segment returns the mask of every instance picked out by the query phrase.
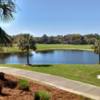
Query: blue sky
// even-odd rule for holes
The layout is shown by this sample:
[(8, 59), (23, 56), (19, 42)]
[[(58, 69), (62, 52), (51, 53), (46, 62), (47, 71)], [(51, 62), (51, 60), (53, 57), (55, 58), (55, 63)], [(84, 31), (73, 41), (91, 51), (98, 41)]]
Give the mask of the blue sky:
[(39, 36), (44, 34), (53, 35), (75, 33), (87, 34), (90, 33), (100, 33), (100, 0), (16, 0), (17, 8), (17, 12), (14, 17), (15, 17), (15, 19), (9, 23), (4, 24), (0, 24), (9, 34), (14, 35), (20, 33), (30, 33), (36, 36)]

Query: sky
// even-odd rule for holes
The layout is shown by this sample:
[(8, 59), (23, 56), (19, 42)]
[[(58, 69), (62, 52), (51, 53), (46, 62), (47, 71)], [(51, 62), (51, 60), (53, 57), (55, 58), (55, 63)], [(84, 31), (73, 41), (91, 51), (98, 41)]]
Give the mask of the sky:
[(29, 33), (36, 36), (40, 36), (44, 34), (51, 35), (62, 35), (76, 33), (84, 34), (95, 33), (100, 33), (100, 0), (16, 0), (16, 12), (14, 15), (14, 20), (13, 20), (8, 23), (1, 23), (0, 21), (0, 24), (5, 31), (9, 34), (11, 35), (15, 35), (21, 33)]

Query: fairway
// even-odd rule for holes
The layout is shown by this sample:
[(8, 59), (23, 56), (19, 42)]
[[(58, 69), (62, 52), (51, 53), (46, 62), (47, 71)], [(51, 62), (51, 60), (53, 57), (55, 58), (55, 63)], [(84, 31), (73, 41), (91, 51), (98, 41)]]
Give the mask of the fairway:
[(37, 50), (41, 50), (39, 51), (44, 50), (54, 50), (58, 49), (71, 50), (87, 50), (92, 51), (92, 45), (77, 45), (63, 44), (37, 44)]
[[(62, 44), (37, 44), (36, 47), (37, 47), (37, 51), (41, 51), (50, 50), (60, 50), (58, 49), (63, 50), (82, 50), (93, 51), (92, 46), (93, 45), (76, 45)], [(0, 53), (20, 53), (24, 51), (22, 51), (15, 45), (11, 46), (13, 47), (3, 47), (1, 52), (0, 50)]]

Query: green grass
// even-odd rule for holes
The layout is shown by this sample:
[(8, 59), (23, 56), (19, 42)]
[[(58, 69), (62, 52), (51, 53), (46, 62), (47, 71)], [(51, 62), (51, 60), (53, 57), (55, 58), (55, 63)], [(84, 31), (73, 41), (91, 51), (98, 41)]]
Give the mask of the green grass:
[(20, 79), (18, 83), (19, 85), (19, 89), (28, 91), (29, 89), (29, 82), (28, 81), (24, 79)]
[(0, 53), (18, 53), (22, 52), (18, 47), (12, 46), (14, 47), (3, 47), (1, 51), (0, 49)]
[(79, 50), (90, 50), (91, 52), (92, 48), (92, 45), (75, 45), (61, 44), (37, 44), (37, 50), (48, 50), (61, 49), (66, 49)]
[(48, 92), (44, 90), (38, 90), (40, 91), (36, 91), (34, 97), (35, 95), (35, 99), (33, 100), (51, 100), (51, 94)]
[(74, 80), (75, 80), (87, 83), (95, 85), (100, 86), (100, 79), (97, 79), (96, 77), (99, 73), (100, 75), (100, 65), (94, 65), (96, 64), (92, 65), (68, 65), (60, 64), (58, 65), (32, 65), (32, 67), (30, 67), (26, 65), (27, 66), (21, 65), (0, 65), (3, 66), (8, 66), (12, 67), (17, 68), (28, 70), (40, 72), (50, 74), (59, 76)]
[[(92, 49), (92, 45), (75, 45), (61, 44), (38, 44), (36, 45), (37, 47), (37, 51), (50, 50), (61, 49), (68, 50), (72, 49), (70, 50), (85, 50), (92, 51), (91, 47)], [(18, 53), (22, 52), (18, 47), (14, 46), (12, 47), (4, 47), (2, 48), (3, 50), (4, 51), (0, 50), (0, 53)]]

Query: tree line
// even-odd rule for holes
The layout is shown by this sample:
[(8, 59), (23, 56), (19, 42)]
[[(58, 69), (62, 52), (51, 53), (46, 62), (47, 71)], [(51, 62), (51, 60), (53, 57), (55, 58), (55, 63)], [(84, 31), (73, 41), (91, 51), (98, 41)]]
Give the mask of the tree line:
[[(53, 36), (49, 36), (45, 34), (43, 36), (39, 37), (33, 37), (33, 38), (36, 43), (47, 44), (94, 44), (96, 40), (99, 40), (100, 39), (100, 35), (96, 33), (94, 34), (89, 34), (83, 35), (79, 34), (75, 34), (61, 35)], [(12, 36), (13, 40), (13, 44), (14, 42), (15, 44), (19, 42), (22, 37), (23, 39), (25, 34), (20, 34), (18, 35)]]
[(70, 44), (93, 44), (93, 48), (95, 53), (98, 54), (99, 58), (99, 65), (100, 63), (100, 35), (98, 34), (89, 34), (85, 35), (75, 34), (70, 34), (66, 35), (62, 36), (64, 35), (52, 36), (48, 36), (45, 34), (41, 37), (34, 37), (28, 34), (19, 34), (21, 35), (17, 35), (12, 37), (13, 39), (13, 43), (18, 45), (19, 48), (26, 51), (27, 53), (27, 61), (28, 65), (30, 64), (29, 61), (29, 50), (31, 49), (36, 50), (36, 45), (34, 44), (39, 43), (50, 44), (54, 44), (58, 43), (61, 44), (59, 43)]

